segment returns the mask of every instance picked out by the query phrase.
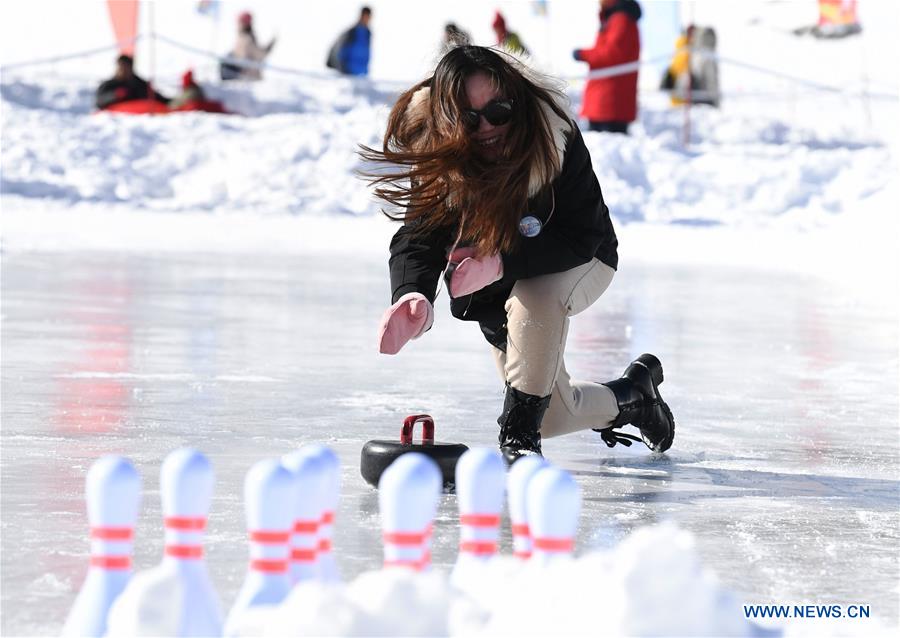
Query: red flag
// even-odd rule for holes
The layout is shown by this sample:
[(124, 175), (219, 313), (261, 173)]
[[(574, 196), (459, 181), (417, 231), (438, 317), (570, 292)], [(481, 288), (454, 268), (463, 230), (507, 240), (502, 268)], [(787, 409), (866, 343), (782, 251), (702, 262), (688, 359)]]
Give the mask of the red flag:
[(116, 40), (119, 44), (121, 53), (133, 56), (138, 25), (139, 0), (108, 0), (107, 3), (111, 21)]

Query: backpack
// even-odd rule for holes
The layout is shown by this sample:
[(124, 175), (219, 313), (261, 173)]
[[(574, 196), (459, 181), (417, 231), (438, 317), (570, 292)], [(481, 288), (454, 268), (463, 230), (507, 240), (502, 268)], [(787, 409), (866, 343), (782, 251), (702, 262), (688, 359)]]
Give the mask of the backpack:
[(329, 50), (326, 60), (326, 66), (341, 72), (345, 71), (341, 62), (341, 53), (343, 49), (353, 41), (355, 26), (349, 29), (340, 35)]

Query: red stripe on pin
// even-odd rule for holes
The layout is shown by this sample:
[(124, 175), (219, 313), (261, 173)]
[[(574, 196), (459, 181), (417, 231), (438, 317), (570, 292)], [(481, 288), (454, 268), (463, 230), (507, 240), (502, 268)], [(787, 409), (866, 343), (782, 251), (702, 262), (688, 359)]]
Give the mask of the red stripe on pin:
[(497, 550), (497, 546), (496, 542), (486, 541), (464, 541), (460, 543), (460, 551), (477, 555), (490, 555), (495, 554)]
[(203, 531), (206, 526), (206, 518), (202, 517), (179, 517), (165, 517), (164, 524), (166, 529), (182, 531)]
[(198, 545), (167, 545), (165, 548), (165, 555), (176, 558), (187, 559), (199, 559), (203, 557), (203, 547)]
[(316, 549), (296, 549), (296, 548), (291, 551), (291, 560), (295, 562), (314, 562), (316, 559), (317, 553)]
[(494, 527), (499, 525), (501, 516), (492, 514), (465, 514), (460, 517), (460, 523), (464, 525), (479, 527)]
[(327, 511), (323, 513), (321, 521), (322, 524), (332, 524), (334, 521), (334, 512), (330, 511)]
[(386, 560), (383, 564), (384, 567), (407, 567), (418, 571), (422, 569), (423, 565), (419, 561), (413, 560)]
[(293, 529), (294, 533), (314, 533), (318, 531), (319, 521), (297, 520), (294, 524)]
[(249, 532), (249, 540), (262, 544), (280, 544), (287, 543), (290, 538), (290, 531), (253, 530)]
[(288, 567), (288, 561), (284, 560), (275, 560), (255, 559), (250, 561), (250, 570), (268, 573), (283, 573), (287, 571)]
[(131, 569), (131, 556), (91, 556), (90, 561), (90, 566), (99, 568), (112, 570)]
[(530, 536), (530, 530), (528, 524), (513, 524), (511, 529), (513, 535), (522, 536)]
[(527, 551), (514, 551), (513, 556), (520, 559), (525, 560), (529, 559), (531, 556), (531, 552)]
[(390, 544), (404, 546), (410, 546), (419, 545), (425, 542), (428, 537), (428, 532), (385, 532), (383, 535), (383, 541)]
[(332, 545), (330, 539), (319, 539), (318, 550), (320, 552), (330, 552), (332, 549)]
[(93, 527), (90, 531), (90, 537), (94, 539), (116, 541), (130, 541), (133, 537), (133, 528), (129, 527)]
[(535, 538), (533, 541), (533, 545), (535, 549), (539, 549), (545, 551), (572, 551), (574, 544), (573, 539), (569, 538)]

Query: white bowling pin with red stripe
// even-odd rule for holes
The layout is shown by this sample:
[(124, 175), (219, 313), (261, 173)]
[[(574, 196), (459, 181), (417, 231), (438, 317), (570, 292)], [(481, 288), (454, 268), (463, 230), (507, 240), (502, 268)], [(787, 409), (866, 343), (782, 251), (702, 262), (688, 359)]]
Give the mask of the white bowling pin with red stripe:
[(382, 522), (384, 549), (384, 566), (424, 570), (430, 567), (429, 541), (442, 485), (441, 471), (433, 460), (420, 453), (410, 452), (399, 457), (385, 470), (379, 481), (379, 503)]
[(497, 552), (500, 520), (503, 506), (506, 475), (506, 465), (498, 450), (487, 448), (472, 448), (463, 454), (458, 461), (455, 472), (455, 483), (460, 521), (460, 541), (457, 568), (471, 561), (484, 562), (495, 556)]
[(183, 586), (182, 614), (177, 636), (209, 636), (220, 635), (222, 631), (222, 614), (221, 605), (208, 574), (203, 545), (215, 480), (211, 464), (205, 455), (193, 448), (181, 448), (169, 453), (161, 467), (160, 488), (165, 531), (165, 548), (162, 569), (176, 571)]
[(321, 444), (310, 444), (302, 447), (297, 453), (318, 457), (324, 464), (326, 469), (326, 478), (323, 491), (323, 502), (318, 531), (318, 544), (317, 563), (320, 579), (327, 582), (336, 582), (340, 580), (340, 574), (333, 551), (332, 544), (335, 517), (340, 497), (340, 489), (341, 471), (339, 458), (331, 448)]
[(129, 460), (119, 456), (104, 456), (93, 463), (87, 475), (86, 484), (87, 509), (90, 526), (91, 550), (90, 566), (85, 580), (66, 621), (63, 631), (63, 636), (103, 636), (106, 631), (109, 608), (125, 587), (132, 573), (133, 535), (139, 509), (141, 485), (140, 476)]
[(256, 463), (245, 476), (244, 495), (250, 557), (249, 568), (243, 584), (229, 613), (225, 626), (225, 636), (235, 635), (240, 627), (243, 615), (249, 608), (267, 605), (279, 605), (291, 590), (291, 582), (288, 574), (291, 532), (293, 528), (296, 498), (296, 480), (294, 474), (275, 459), (268, 459)]
[(556, 467), (548, 466), (537, 471), (529, 483), (526, 499), (528, 522), (532, 535), (533, 552), (531, 560), (543, 565), (556, 558), (571, 555), (577, 530), (581, 503), (580, 487), (569, 473)]
[(538, 471), (547, 465), (547, 461), (541, 455), (527, 455), (520, 458), (511, 466), (507, 478), (508, 509), (510, 518), (513, 543), (513, 555), (522, 560), (526, 560), (531, 557), (532, 549), (531, 532), (528, 521), (526, 497), (529, 483)]
[(325, 492), (328, 488), (329, 479), (327, 475), (329, 470), (324, 459), (318, 455), (299, 450), (282, 458), (282, 464), (294, 474), (296, 485), (296, 507), (291, 539), (291, 548), (289, 573), (292, 584), (320, 578), (318, 562), (319, 529), (325, 502)]

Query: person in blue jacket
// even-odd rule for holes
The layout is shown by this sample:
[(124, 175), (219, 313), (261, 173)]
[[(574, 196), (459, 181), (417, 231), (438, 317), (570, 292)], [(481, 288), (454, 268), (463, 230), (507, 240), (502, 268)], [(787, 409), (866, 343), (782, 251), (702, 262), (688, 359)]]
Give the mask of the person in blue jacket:
[(342, 33), (330, 49), (327, 60), (326, 65), (348, 75), (364, 76), (368, 75), (368, 68), (370, 56), (371, 32), (368, 26), (371, 19), (372, 10), (368, 7), (362, 7), (358, 21), (354, 26)]

